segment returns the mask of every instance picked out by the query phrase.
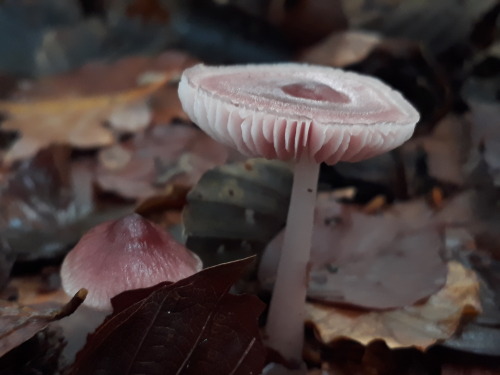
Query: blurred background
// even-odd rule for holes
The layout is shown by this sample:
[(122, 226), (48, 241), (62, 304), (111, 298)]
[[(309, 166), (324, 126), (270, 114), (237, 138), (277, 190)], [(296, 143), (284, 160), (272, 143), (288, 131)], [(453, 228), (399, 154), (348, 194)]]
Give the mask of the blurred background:
[[(500, 194), (500, 2), (491, 0), (1, 0), (0, 5), (0, 282), (2, 300), (29, 304), (44, 301), (67, 301), (60, 288), (58, 268), (66, 253), (87, 230), (104, 221), (114, 219), (134, 211), (163, 226), (210, 265), (263, 252), (267, 244), (284, 226), (292, 176), (288, 166), (263, 160), (250, 161), (210, 139), (188, 120), (177, 97), (177, 86), (182, 70), (197, 63), (229, 64), (295, 61), (341, 68), (375, 76), (401, 92), (422, 114), (413, 138), (397, 150), (360, 163), (322, 166), (320, 178), (321, 204), (336, 215), (320, 218), (340, 225), (331, 233), (346, 241), (338, 250), (364, 249), (379, 266), (376, 282), (400, 271), (426, 278), (434, 287), (428, 294), (427, 285), (410, 282), (398, 291), (405, 298), (387, 299), (389, 291), (379, 287), (371, 298), (347, 301), (357, 309), (379, 308), (380, 301), (387, 301), (391, 308), (404, 308), (406, 300), (420, 301), (442, 287), (451, 261), (472, 272), (469, 294), (481, 299), (483, 313), (466, 311), (464, 296), (457, 293), (447, 303), (453, 313), (441, 322), (435, 313), (430, 322), (423, 318), (398, 347), (409, 347), (420, 341), (425, 349), (440, 339), (438, 366), (432, 353), (407, 352), (386, 362), (411, 364), (407, 373), (442, 374), (461, 374), (464, 367), (485, 363), (498, 372), (500, 345)], [(358, 373), (386, 373), (381, 359), (391, 351), (376, 345), (370, 349), (347, 346), (362, 370)], [(321, 367), (318, 351), (331, 360), (332, 345), (325, 349), (316, 336), (308, 361)], [(241, 288), (269, 299), (269, 292), (260, 287), (253, 272)], [(438, 252), (420, 251), (430, 232), (439, 232)], [(67, 354), (70, 358), (81, 346), (90, 328), (78, 334), (65, 332), (65, 340), (80, 337)], [(456, 365), (457, 353), (440, 352), (444, 348), (484, 356)], [(389, 252), (386, 242), (362, 242), (363, 236), (373, 228), (392, 245)], [(422, 332), (432, 324), (453, 327), (438, 337)], [(264, 212), (258, 211), (259, 203), (271, 195), (277, 203)], [(347, 295), (339, 279), (328, 286)], [(386, 260), (394, 249), (403, 265)], [(458, 336), (455, 331), (461, 321), (471, 321)], [(343, 325), (336, 321), (319, 331)], [(409, 231), (416, 236), (399, 243)], [(363, 342), (363, 332), (350, 338)], [(358, 260), (346, 257), (347, 266)], [(250, 209), (255, 220), (247, 220)], [(343, 348), (335, 348), (342, 358)]]

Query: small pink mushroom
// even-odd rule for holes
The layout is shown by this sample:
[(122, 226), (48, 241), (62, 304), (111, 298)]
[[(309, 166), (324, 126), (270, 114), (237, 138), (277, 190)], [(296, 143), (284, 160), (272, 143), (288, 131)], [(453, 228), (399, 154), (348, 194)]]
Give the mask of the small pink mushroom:
[(148, 287), (167, 281), (174, 282), (192, 275), (202, 269), (202, 263), (198, 257), (176, 241), (160, 227), (137, 214), (131, 214), (118, 220), (105, 222), (95, 227), (85, 234), (78, 243), (68, 254), (64, 260), (61, 270), (61, 276), (63, 288), (67, 294), (72, 295), (81, 288), (88, 288), (88, 295), (84, 303), (94, 308), (102, 310), (111, 310), (110, 299), (123, 291)]
[(419, 116), (415, 109), (398, 93), (376, 79), (332, 68), (289, 63), (272, 65), (252, 65), (220, 67), (195, 66), (184, 71), (179, 87), (179, 94), (184, 110), (194, 122), (215, 139), (249, 156), (295, 161), (294, 181), (283, 246), (266, 329), (270, 346), (277, 350), (288, 360), (300, 362), (303, 342), (304, 307), (307, 282), (307, 266), (309, 258), (318, 173), (320, 162), (334, 164), (340, 161), (359, 161), (393, 149), (410, 138)]

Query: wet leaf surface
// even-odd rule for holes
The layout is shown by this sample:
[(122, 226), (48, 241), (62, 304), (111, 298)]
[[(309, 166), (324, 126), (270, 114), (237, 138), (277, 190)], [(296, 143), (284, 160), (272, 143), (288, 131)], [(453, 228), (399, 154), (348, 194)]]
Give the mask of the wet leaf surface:
[(247, 295), (236, 296), (228, 293), (231, 286), (241, 275), (243, 268), (252, 261), (247, 259), (210, 268), (174, 284), (161, 284), (149, 290), (150, 294), (144, 298), (144, 293), (138, 296), (135, 292), (121, 294), (115, 302), (115, 311), (90, 337), (84, 349), (79, 353), (70, 374), (127, 374), (139, 372), (147, 375), (172, 373), (183, 374), (258, 374), (262, 370), (265, 354), (264, 349), (260, 340), (257, 320), (264, 306), (256, 297)]

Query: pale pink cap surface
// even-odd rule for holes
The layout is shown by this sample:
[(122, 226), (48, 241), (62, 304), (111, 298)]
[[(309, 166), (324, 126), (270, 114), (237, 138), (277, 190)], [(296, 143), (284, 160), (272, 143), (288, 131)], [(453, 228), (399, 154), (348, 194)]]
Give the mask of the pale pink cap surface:
[(179, 94), (184, 110), (194, 122), (215, 139), (249, 156), (263, 156), (270, 159), (297, 160), (305, 153), (317, 162), (335, 163), (339, 161), (358, 161), (391, 150), (409, 139), (419, 118), (418, 112), (397, 92), (377, 79), (328, 67), (291, 63), (270, 65), (247, 65), (216, 67), (197, 65), (184, 71), (179, 86)]
[(160, 227), (137, 214), (132, 214), (118, 220), (106, 222), (95, 227), (85, 234), (74, 248), (68, 254), (64, 260), (61, 270), (61, 276), (63, 288), (67, 294), (72, 295), (82, 288), (88, 289), (88, 295), (85, 301), (87, 305), (98, 309), (107, 310), (111, 308), (110, 299), (123, 291), (148, 287), (167, 281), (174, 282), (192, 275), (202, 269), (202, 262), (197, 256), (179, 243)]

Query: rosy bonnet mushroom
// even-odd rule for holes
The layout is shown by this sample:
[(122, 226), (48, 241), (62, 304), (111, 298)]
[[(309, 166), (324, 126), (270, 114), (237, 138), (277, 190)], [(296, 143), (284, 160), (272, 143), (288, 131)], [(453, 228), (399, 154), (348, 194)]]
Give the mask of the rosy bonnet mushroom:
[(287, 360), (300, 362), (303, 340), (304, 306), (306, 296), (307, 274), (318, 176), (320, 163), (334, 164), (340, 161), (359, 161), (393, 149), (409, 139), (419, 118), (417, 111), (398, 93), (377, 79), (328, 67), (289, 63), (285, 64), (215, 67), (198, 65), (184, 71), (179, 87), (179, 94), (184, 110), (196, 124), (215, 139), (249, 156), (294, 161), (294, 180), (283, 245), (266, 328), (269, 345), (281, 353)]
[(159, 226), (134, 213), (117, 220), (103, 223), (88, 231), (67, 255), (63, 262), (61, 269), (61, 276), (63, 288), (67, 294), (72, 295), (81, 288), (88, 288), (88, 296), (84, 303), (91, 307), (101, 310), (111, 310), (110, 299), (123, 291), (148, 287), (167, 281), (174, 282), (192, 275), (202, 269), (202, 262), (197, 256), (175, 240)]

